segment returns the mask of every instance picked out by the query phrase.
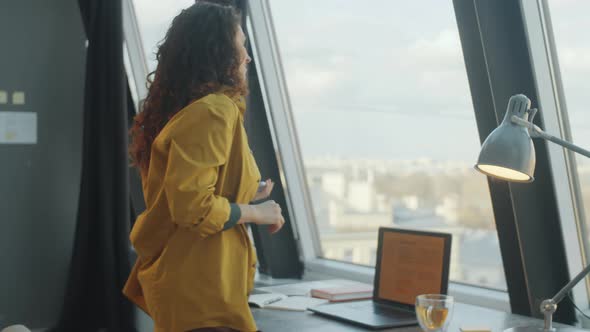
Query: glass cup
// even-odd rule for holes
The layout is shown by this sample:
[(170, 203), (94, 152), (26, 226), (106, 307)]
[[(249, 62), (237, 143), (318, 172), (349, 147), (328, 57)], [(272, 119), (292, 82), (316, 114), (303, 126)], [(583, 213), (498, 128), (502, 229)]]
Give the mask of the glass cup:
[(424, 332), (444, 332), (448, 326), (452, 315), (454, 300), (452, 296), (439, 294), (424, 294), (416, 297), (416, 305), (415, 307), (417, 319)]

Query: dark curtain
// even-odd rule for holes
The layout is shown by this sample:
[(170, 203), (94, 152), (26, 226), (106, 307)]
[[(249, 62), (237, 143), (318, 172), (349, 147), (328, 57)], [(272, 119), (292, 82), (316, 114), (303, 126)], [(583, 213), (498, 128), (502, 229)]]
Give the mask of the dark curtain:
[(135, 331), (132, 304), (124, 298), (121, 292), (130, 270), (129, 252), (130, 248), (128, 237), (130, 218), (129, 176), (127, 150), (127, 131), (128, 103), (123, 61), (122, 0), (79, 0), (79, 5), (88, 40), (84, 108), (83, 162), (74, 245), (64, 303), (58, 324), (51, 331)]

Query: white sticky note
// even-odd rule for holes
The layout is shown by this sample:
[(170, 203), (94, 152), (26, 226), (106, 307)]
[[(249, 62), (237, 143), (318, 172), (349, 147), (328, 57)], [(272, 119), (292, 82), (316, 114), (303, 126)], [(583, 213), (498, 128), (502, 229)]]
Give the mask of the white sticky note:
[(37, 113), (33, 112), (0, 112), (0, 144), (37, 144)]
[(0, 90), (0, 104), (7, 104), (8, 100), (8, 95), (6, 91), (2, 90)]
[(24, 105), (25, 103), (25, 92), (21, 91), (14, 91), (12, 95), (12, 104), (17, 105)]

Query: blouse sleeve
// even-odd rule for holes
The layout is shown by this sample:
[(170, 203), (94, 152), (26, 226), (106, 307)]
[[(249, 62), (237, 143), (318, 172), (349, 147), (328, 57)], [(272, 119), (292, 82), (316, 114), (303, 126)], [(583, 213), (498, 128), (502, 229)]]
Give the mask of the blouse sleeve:
[(221, 107), (203, 103), (197, 105), (193, 104), (182, 116), (175, 119), (169, 133), (170, 143), (167, 167), (164, 180), (164, 188), (171, 217), (174, 222), (195, 232), (201, 237), (206, 237), (221, 231), (230, 217), (230, 204), (226, 198), (215, 194), (219, 167), (225, 164), (229, 156), (234, 129), (237, 121), (237, 110), (230, 107)]

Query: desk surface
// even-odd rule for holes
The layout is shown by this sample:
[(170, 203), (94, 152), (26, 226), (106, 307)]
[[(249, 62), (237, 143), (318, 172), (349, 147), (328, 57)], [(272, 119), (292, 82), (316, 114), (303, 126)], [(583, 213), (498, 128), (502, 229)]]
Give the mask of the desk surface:
[[(253, 308), (252, 311), (259, 329), (263, 332), (305, 332), (309, 331), (334, 332), (370, 331), (360, 327), (322, 317), (309, 312), (299, 312), (263, 309), (257, 309)], [(458, 332), (460, 327), (471, 327), (488, 328), (494, 332), (502, 332), (503, 330), (511, 327), (534, 324), (543, 327), (543, 320), (516, 315), (509, 314), (504, 312), (460, 303), (456, 303), (453, 315), (448, 332)], [(413, 332), (421, 331), (418, 325), (409, 327), (381, 330), (379, 331)], [(560, 326), (559, 331), (577, 332), (586, 330), (556, 324), (556, 326)]]

